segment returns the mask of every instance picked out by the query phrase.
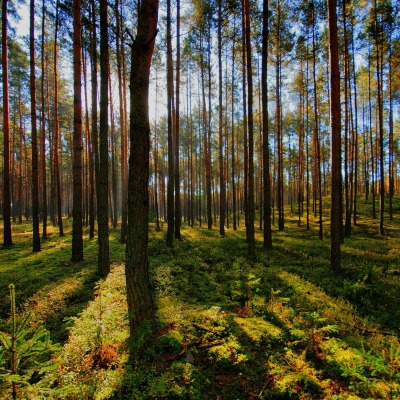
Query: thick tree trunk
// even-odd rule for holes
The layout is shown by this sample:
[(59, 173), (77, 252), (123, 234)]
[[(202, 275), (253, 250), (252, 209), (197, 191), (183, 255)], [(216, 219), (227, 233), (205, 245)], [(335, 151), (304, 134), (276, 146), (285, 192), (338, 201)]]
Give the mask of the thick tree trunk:
[(328, 17), (329, 35), (330, 77), (331, 97), (330, 102), (331, 112), (330, 119), (332, 139), (332, 178), (331, 201), (331, 268), (334, 273), (339, 273), (341, 266), (341, 252), (340, 248), (341, 242), (341, 185), (342, 181), (341, 176), (341, 149), (340, 106), (340, 83), (338, 45), (337, 22), (336, 0), (328, 0)]
[(263, 146), (262, 150), (263, 164), (263, 203), (264, 213), (263, 217), (264, 227), (264, 248), (272, 248), (271, 215), (271, 188), (269, 164), (269, 123), (268, 100), (267, 70), (268, 66), (268, 39), (269, 34), (268, 17), (268, 0), (263, 0), (263, 15), (262, 48), (262, 66), (261, 87), (262, 91), (263, 137)]
[(109, 249), (108, 204), (108, 136), (108, 120), (109, 114), (108, 110), (109, 106), (108, 90), (109, 56), (108, 29), (108, 11), (107, 0), (100, 0), (100, 100), (100, 114), (99, 137), (99, 168), (97, 192), (98, 240), (99, 244), (98, 259), (98, 267), (99, 273), (103, 276), (107, 276), (110, 270)]
[(253, 109), (253, 83), (252, 60), (252, 53), (250, 37), (250, 7), (249, 0), (244, 0), (245, 21), (246, 43), (247, 67), (248, 98), (248, 142), (249, 150), (248, 163), (249, 167), (248, 172), (248, 198), (247, 202), (248, 218), (247, 233), (248, 245), (248, 253), (251, 257), (255, 255), (255, 239), (254, 224), (255, 216), (254, 193), (254, 132)]
[(129, 162), (128, 215), (128, 228), (126, 252), (126, 270), (128, 313), (131, 336), (138, 326), (148, 320), (154, 328), (155, 323), (154, 310), (149, 280), (148, 267), (148, 222), (149, 200), (148, 188), (149, 174), (150, 130), (148, 110), (149, 75), (155, 37), (157, 33), (158, 0), (149, 0), (140, 4), (139, 10), (137, 34), (136, 38), (132, 45), (132, 64), (130, 84), (131, 103), (130, 108), (130, 130), (131, 150)]
[(83, 260), (83, 233), (82, 218), (83, 214), (82, 187), (82, 109), (81, 88), (82, 84), (81, 80), (82, 64), (81, 55), (82, 55), (81, 32), (81, 4), (80, 0), (74, 0), (73, 5), (74, 31), (73, 29), (73, 58), (74, 64), (73, 68), (74, 76), (74, 121), (73, 144), (73, 219), (72, 242), (72, 262), (79, 262)]

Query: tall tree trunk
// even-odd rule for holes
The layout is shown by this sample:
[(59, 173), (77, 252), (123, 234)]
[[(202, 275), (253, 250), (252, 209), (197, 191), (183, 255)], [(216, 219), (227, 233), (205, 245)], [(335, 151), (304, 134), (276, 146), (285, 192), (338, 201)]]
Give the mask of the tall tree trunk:
[(222, 22), (222, 0), (218, 0), (218, 82), (219, 98), (218, 103), (219, 125), (219, 166), (220, 200), (220, 235), (225, 237), (225, 225), (226, 203), (226, 185), (225, 178), (224, 155), (224, 146), (223, 123), (223, 107), (222, 103), (223, 99), (222, 91), (223, 93), (222, 82)]
[[(212, 107), (212, 81), (211, 48), (211, 24), (209, 24), (208, 38), (207, 49), (207, 59), (208, 81), (208, 102), (207, 125), (206, 129), (207, 133), (207, 138), (205, 151), (206, 159), (206, 181), (207, 203), (207, 225), (209, 230), (211, 230), (213, 222), (212, 211), (212, 185), (213, 187), (212, 178), (212, 162), (211, 139), (211, 135)], [(215, 217), (214, 220), (215, 223)]]
[(189, 174), (188, 178), (190, 183), (190, 197), (189, 220), (189, 226), (193, 228), (194, 226), (194, 195), (195, 187), (193, 161), (193, 151), (194, 147), (193, 142), (193, 124), (192, 101), (192, 82), (190, 73), (191, 71), (189, 66), (187, 84), (188, 89), (187, 102), (187, 107), (188, 111), (187, 113), (190, 117), (190, 132), (189, 155), (189, 164), (188, 166), (189, 170)]
[(47, 239), (47, 219), (48, 215), (47, 196), (47, 185), (46, 162), (46, 127), (45, 96), (45, 92), (44, 85), (46, 73), (45, 58), (45, 25), (46, 15), (45, 0), (42, 0), (42, 28), (41, 51), (41, 68), (42, 72), (41, 81), (41, 141), (41, 161), (42, 191), (42, 239), (45, 240)]
[(310, 179), (309, 156), (309, 97), (308, 93), (309, 77), (309, 68), (308, 51), (307, 47), (306, 68), (305, 96), (306, 120), (305, 138), (306, 146), (306, 227), (307, 231), (310, 230)]
[(174, 171), (175, 187), (174, 226), (175, 238), (181, 241), (181, 231), (180, 233), (182, 214), (181, 208), (180, 185), (180, 168), (179, 164), (180, 142), (180, 67), (180, 16), (180, 0), (177, 0), (176, 6), (177, 10), (176, 25), (177, 23), (176, 40), (176, 81), (175, 94), (176, 92), (175, 101), (175, 112), (174, 119), (175, 117), (174, 132), (175, 136), (174, 145), (174, 155), (175, 161), (174, 166), (175, 172)]
[(83, 260), (83, 232), (82, 219), (83, 215), (82, 186), (82, 104), (81, 93), (82, 79), (81, 75), (82, 71), (82, 66), (81, 21), (81, 0), (74, 0), (73, 5), (73, 18), (74, 22), (73, 39), (73, 52), (74, 92), (74, 121), (73, 144), (73, 219), (72, 242), (72, 262), (79, 262)]
[(22, 225), (23, 203), (23, 175), (22, 171), (23, 157), (23, 144), (24, 132), (22, 120), (22, 109), (21, 88), (20, 84), (18, 89), (19, 95), (19, 103), (18, 107), (19, 117), (19, 129), (20, 133), (19, 138), (19, 161), (18, 184), (18, 223)]
[[(298, 206), (298, 226), (301, 227), (301, 218), (303, 214), (304, 190), (304, 129), (305, 123), (304, 118), (304, 105), (305, 101), (304, 86), (304, 75), (302, 72), (301, 79), (299, 90), (299, 127), (298, 162), (298, 192), (297, 196)], [(303, 58), (300, 61), (300, 71), (303, 71)]]
[(167, 0), (167, 91), (168, 135), (168, 172), (167, 195), (167, 219), (168, 223), (167, 230), (167, 246), (173, 247), (174, 233), (174, 182), (175, 184), (174, 175), (175, 171), (174, 162), (175, 160), (173, 151), (174, 147), (173, 116), (173, 73), (172, 50), (171, 16), (171, 0)]
[(85, 226), (89, 226), (89, 236), (92, 240), (94, 236), (94, 164), (92, 146), (90, 134), (90, 125), (88, 101), (87, 78), (87, 54), (82, 47), (83, 75), (83, 80), (85, 103), (85, 151), (86, 157), (84, 177), (85, 179), (84, 185), (85, 191)]
[(358, 171), (358, 157), (359, 153), (358, 144), (358, 108), (357, 85), (357, 78), (355, 60), (356, 55), (355, 50), (354, 41), (355, 43), (354, 30), (354, 26), (355, 22), (354, 19), (354, 15), (352, 15), (352, 23), (351, 27), (352, 33), (352, 61), (353, 75), (354, 97), (354, 167), (353, 171), (354, 177), (354, 188), (353, 213), (353, 225), (357, 225), (357, 205), (358, 183), (358, 178), (359, 176)]
[(340, 114), (340, 83), (337, 21), (336, 0), (328, 0), (328, 16), (329, 38), (330, 77), (331, 96), (330, 103), (330, 120), (332, 140), (332, 177), (331, 200), (331, 268), (334, 273), (339, 273), (341, 266), (341, 221), (342, 217), (341, 212), (341, 186), (342, 182), (341, 175), (341, 130), (340, 123), (341, 119)]
[(101, 276), (107, 276), (110, 270), (109, 249), (108, 205), (108, 120), (109, 114), (108, 110), (109, 106), (108, 90), (109, 54), (108, 31), (108, 7), (107, 0), (100, 0), (100, 94), (100, 115), (99, 138), (99, 172), (97, 192), (97, 204), (98, 236), (99, 247), (98, 256), (98, 269)]
[(370, 145), (371, 167), (371, 181), (372, 203), (372, 215), (373, 219), (376, 219), (376, 213), (375, 194), (376, 190), (375, 189), (376, 185), (375, 174), (375, 165), (374, 148), (373, 144), (372, 125), (372, 105), (371, 82), (371, 72), (372, 66), (371, 59), (373, 55), (369, 54), (368, 59), (368, 99), (369, 121), (369, 133)]
[(2, 64), (3, 86), (3, 140), (4, 144), (3, 151), (3, 210), (3, 246), (6, 247), (12, 246), (11, 217), (11, 201), (10, 178), (10, 131), (9, 108), (9, 93), (8, 70), (8, 50), (7, 29), (8, 19), (7, 14), (8, 0), (3, 0), (2, 5)]
[(88, 184), (87, 193), (89, 228), (89, 238), (92, 239), (94, 238), (95, 221), (95, 192), (94, 159), (93, 144), (91, 135), (88, 100), (87, 79), (87, 54), (83, 60), (83, 69), (85, 101), (85, 127), (87, 147), (88, 178)]
[[(232, 204), (233, 224), (233, 228), (236, 232), (237, 228), (237, 193), (236, 182), (235, 178), (236, 174), (235, 172), (236, 167), (235, 154), (236, 151), (235, 146), (235, 87), (235, 41), (233, 41), (232, 48), (232, 64), (231, 75), (232, 79), (231, 86), (232, 84), (231, 97), (231, 170), (232, 192)], [(234, 32), (236, 32), (236, 27), (234, 24)]]
[(350, 90), (349, 65), (348, 36), (347, 31), (347, 17), (346, 0), (342, 1), (343, 25), (343, 34), (344, 58), (343, 62), (344, 66), (344, 107), (345, 111), (344, 118), (344, 165), (345, 183), (344, 181), (345, 189), (345, 228), (344, 235), (348, 237), (351, 235), (351, 207), (352, 199), (350, 193), (352, 183), (351, 178), (350, 166), (351, 162), (350, 158), (351, 146), (349, 137), (350, 123), (349, 111), (351, 107), (351, 102), (349, 106)]
[[(277, 154), (278, 161), (277, 170), (277, 198), (278, 220), (278, 229), (283, 232), (284, 228), (284, 200), (283, 163), (283, 144), (282, 121), (281, 91), (281, 80), (282, 57), (279, 48), (276, 55), (276, 61), (275, 65), (276, 71), (275, 79), (276, 83), (276, 120)], [(281, 21), (281, 17), (280, 1), (278, 0), (277, 23), (277, 43), (280, 44)]]
[[(98, 85), (97, 70), (98, 72), (97, 63), (97, 34), (96, 23), (95, 0), (92, 0), (90, 9), (91, 13), (91, 19), (90, 50), (89, 52), (91, 64), (91, 140), (93, 148), (94, 162), (94, 172), (95, 184), (92, 188), (96, 188), (95, 192), (97, 201), (97, 195), (99, 184), (99, 166), (98, 131), (98, 107), (97, 103), (98, 97)], [(94, 237), (94, 216), (93, 218), (93, 225), (90, 226), (90, 237)], [(95, 206), (93, 212), (95, 215)]]
[(315, 8), (314, 1), (312, 1), (312, 44), (313, 66), (313, 81), (314, 103), (314, 175), (316, 179), (315, 186), (316, 191), (316, 195), (318, 198), (319, 231), (319, 238), (322, 239), (323, 237), (323, 230), (322, 207), (322, 190), (321, 167), (321, 155), (319, 135), (319, 118), (318, 107), (317, 88), (316, 65), (316, 49), (315, 26), (316, 25), (315, 18)]
[(130, 130), (131, 150), (129, 162), (128, 215), (128, 227), (126, 253), (126, 270), (128, 313), (131, 337), (133, 335), (137, 327), (146, 321), (150, 322), (153, 328), (155, 324), (155, 318), (148, 271), (148, 222), (149, 200), (148, 188), (149, 174), (150, 130), (148, 107), (149, 75), (151, 62), (154, 46), (154, 40), (157, 33), (158, 0), (149, 0), (142, 3), (139, 7), (138, 25), (136, 38), (132, 45), (130, 91), (131, 96), (130, 113)]
[(121, 32), (123, 29), (122, 14), (119, 10), (120, 4), (122, 10), (122, 4), (117, 0), (115, 5), (116, 11), (116, 47), (117, 65), (118, 87), (120, 114), (121, 144), (121, 234), (120, 239), (122, 244), (126, 242), (127, 222), (127, 208), (128, 168), (127, 156), (128, 158), (126, 119), (126, 100), (124, 94), (124, 76), (123, 65), (125, 61), (124, 52), (124, 44)]
[(255, 250), (254, 223), (255, 217), (254, 194), (254, 133), (253, 110), (253, 84), (252, 61), (252, 53), (250, 37), (250, 7), (249, 0), (244, 0), (245, 23), (246, 41), (247, 69), (248, 99), (248, 135), (249, 155), (248, 159), (249, 163), (248, 178), (248, 199), (247, 203), (248, 213), (248, 223), (247, 227), (248, 233), (247, 237), (248, 241), (248, 253), (251, 257), (255, 255)]
[(57, 0), (56, 7), (55, 35), (54, 40), (54, 113), (54, 144), (53, 142), (54, 149), (53, 162), (54, 160), (55, 192), (55, 196), (57, 212), (57, 221), (60, 236), (64, 235), (62, 216), (62, 199), (61, 184), (60, 161), (59, 149), (60, 147), (60, 133), (58, 109), (58, 42), (59, 20), (59, 0)]
[(264, 221), (264, 248), (272, 248), (271, 214), (271, 188), (269, 164), (270, 164), (269, 155), (269, 121), (268, 98), (268, 87), (267, 83), (268, 63), (269, 22), (268, 20), (269, 12), (268, 10), (269, 0), (263, 0), (263, 27), (262, 36), (262, 68), (261, 85), (262, 93), (262, 112), (263, 118), (262, 122), (263, 130), (263, 146), (262, 150), (263, 164), (263, 203), (264, 213), (263, 217)]
[(247, 228), (248, 222), (248, 182), (249, 170), (248, 139), (248, 126), (247, 107), (247, 103), (246, 75), (247, 71), (246, 60), (247, 60), (246, 53), (247, 48), (246, 41), (246, 30), (245, 32), (246, 21), (244, 0), (242, 0), (242, 39), (241, 37), (242, 45), (242, 89), (243, 111), (243, 161), (244, 165), (243, 188), (243, 205), (245, 217), (246, 235), (246, 240), (249, 241), (248, 234), (249, 232)]
[(109, 93), (110, 113), (111, 133), (110, 131), (111, 145), (111, 176), (112, 210), (112, 218), (111, 218), (113, 229), (117, 228), (118, 222), (118, 197), (117, 170), (116, 161), (117, 157), (116, 144), (116, 138), (115, 119), (113, 103), (112, 92), (111, 72), (109, 68)]
[(31, 107), (31, 136), (32, 142), (31, 146), (32, 150), (32, 210), (33, 232), (33, 251), (37, 252), (41, 250), (40, 242), (39, 219), (39, 189), (38, 174), (39, 170), (38, 155), (37, 119), (36, 102), (36, 84), (35, 61), (35, 46), (34, 27), (35, 5), (34, 0), (30, 0), (30, 85)]
[(392, 45), (390, 42), (389, 55), (389, 73), (388, 81), (389, 103), (389, 168), (388, 166), (389, 172), (389, 220), (393, 222), (393, 209), (394, 183), (395, 170), (394, 155), (394, 138), (393, 115), (393, 102), (392, 81), (393, 77), (392, 70)]
[(379, 232), (382, 237), (384, 234), (384, 207), (385, 191), (384, 168), (384, 144), (383, 115), (382, 85), (383, 65), (383, 51), (382, 38), (379, 37), (377, 15), (377, 1), (374, 0), (375, 26), (375, 38), (376, 66), (377, 92), (378, 121), (379, 145), (379, 153), (380, 151), (379, 159), (380, 181), (380, 189)]

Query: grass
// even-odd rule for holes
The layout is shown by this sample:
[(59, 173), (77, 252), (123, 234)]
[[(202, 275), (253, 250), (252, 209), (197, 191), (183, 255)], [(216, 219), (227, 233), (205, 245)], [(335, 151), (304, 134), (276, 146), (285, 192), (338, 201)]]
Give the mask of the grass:
[[(0, 251), (0, 272), (4, 278), (0, 283), (0, 331), (8, 331), (8, 284), (15, 282), (20, 313), (33, 310), (33, 323), (43, 322), (55, 341), (63, 344), (62, 351), (53, 357), (64, 359), (63, 365), (51, 377), (53, 398), (136, 399), (216, 399), (258, 398), (269, 399), (395, 399), (400, 397), (400, 349), (399, 338), (400, 302), (399, 221), (385, 223), (387, 235), (381, 239), (378, 234), (378, 221), (370, 218), (371, 205), (360, 200), (358, 224), (343, 245), (343, 270), (341, 276), (333, 276), (329, 269), (329, 238), (318, 239), (315, 220), (311, 219), (311, 231), (297, 225), (297, 215), (287, 212), (285, 232), (273, 231), (273, 249), (263, 250), (261, 231), (256, 232), (257, 256), (252, 259), (246, 258), (245, 229), (227, 230), (226, 238), (220, 238), (217, 229), (210, 231), (203, 228), (182, 228), (182, 240), (169, 249), (165, 242), (165, 232), (156, 232), (152, 225), (150, 235), (150, 274), (157, 310), (158, 330), (152, 333), (145, 325), (132, 341), (128, 340), (125, 297), (124, 250), (118, 239), (119, 230), (111, 230), (110, 245), (113, 268), (106, 280), (100, 280), (96, 272), (97, 243), (85, 236), (85, 261), (76, 265), (70, 262), (70, 231), (61, 239), (54, 230), (40, 254), (30, 252), (30, 225), (14, 226), (15, 247)], [(329, 218), (325, 218), (325, 237), (329, 231)], [(394, 205), (399, 209), (399, 198)]]

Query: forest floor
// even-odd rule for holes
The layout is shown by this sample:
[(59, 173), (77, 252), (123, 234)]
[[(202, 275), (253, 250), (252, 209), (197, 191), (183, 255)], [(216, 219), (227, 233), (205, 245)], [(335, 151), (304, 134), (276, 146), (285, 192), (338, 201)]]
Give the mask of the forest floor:
[[(360, 200), (358, 224), (342, 247), (342, 273), (335, 277), (329, 269), (329, 220), (326, 214), (324, 221), (324, 240), (319, 240), (316, 221), (312, 217), (310, 231), (298, 226), (296, 213), (285, 212), (285, 231), (273, 230), (273, 248), (265, 251), (262, 246), (262, 232), (256, 231), (257, 256), (248, 259), (244, 228), (227, 229), (226, 237), (220, 238), (217, 227), (211, 231), (203, 228), (182, 226), (182, 239), (169, 249), (165, 242), (166, 225), (163, 231), (157, 233), (152, 224), (150, 234), (150, 274), (157, 313), (158, 330), (152, 333), (145, 327), (129, 343), (125, 294), (124, 246), (119, 243), (119, 230), (110, 230), (110, 253), (113, 268), (107, 279), (101, 280), (97, 274), (97, 240), (90, 240), (85, 230), (85, 262), (71, 264), (71, 238), (69, 225), (65, 237), (59, 238), (56, 228), (50, 228), (50, 238), (44, 242), (40, 253), (31, 253), (31, 224), (13, 225), (15, 245), (10, 249), (0, 249), (0, 330), (10, 336), (10, 319), (9, 284), (14, 282), (20, 320), (30, 310), (26, 340), (42, 325), (50, 332), (53, 343), (60, 343), (50, 361), (44, 364), (43, 351), (28, 351), (25, 360), (21, 349), (18, 380), (7, 373), (6, 351), (0, 348), (0, 398), (11, 398), (11, 380), (17, 382), (19, 398), (118, 399), (400, 399), (400, 199), (397, 198), (394, 222), (385, 221), (386, 236), (378, 236), (378, 220), (370, 219), (371, 205)], [(36, 357), (46, 368), (39, 370), (38, 364), (28, 362)]]

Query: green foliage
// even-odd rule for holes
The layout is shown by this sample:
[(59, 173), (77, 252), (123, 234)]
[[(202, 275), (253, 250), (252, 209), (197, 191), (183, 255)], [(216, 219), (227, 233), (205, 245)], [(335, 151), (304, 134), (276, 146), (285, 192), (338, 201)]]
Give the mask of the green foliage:
[(371, 378), (376, 384), (381, 382), (388, 387), (388, 398), (393, 399), (398, 399), (400, 395), (400, 344), (391, 342), (387, 348), (379, 351), (374, 349), (364, 352), (363, 355), (366, 361)]
[(70, 398), (92, 398), (101, 399), (108, 398), (118, 386), (122, 379), (125, 364), (128, 360), (128, 356), (126, 342), (128, 338), (128, 325), (124, 268), (120, 265), (113, 267), (106, 281), (101, 281), (96, 287), (96, 297), (79, 316), (69, 319), (69, 340), (64, 346), (62, 356), (65, 362), (56, 376), (60, 386), (70, 391)]
[(0, 394), (5, 397), (22, 398), (47, 395), (54, 392), (53, 387), (53, 378), (52, 374), (62, 363), (59, 358), (57, 361), (52, 358), (53, 354), (60, 351), (60, 346), (51, 342), (49, 333), (44, 327), (31, 324), (29, 312), (17, 325), (17, 317), (15, 307), (15, 292), (14, 285), (10, 284), (11, 320), (10, 327), (11, 333), (0, 332), (0, 375), (2, 379), (0, 383)]
[[(396, 222), (388, 227), (388, 238), (373, 237), (376, 221), (360, 219), (354, 235), (343, 246), (343, 276), (333, 277), (329, 270), (329, 242), (319, 240), (316, 231), (297, 228), (297, 218), (288, 216), (284, 232), (274, 232), (274, 248), (267, 251), (261, 250), (262, 233), (257, 233), (257, 257), (250, 260), (245, 257), (247, 248), (244, 227), (236, 231), (228, 230), (225, 238), (220, 238), (217, 230), (182, 227), (182, 241), (177, 241), (173, 248), (167, 248), (163, 232), (150, 228), (150, 278), (153, 287), (159, 328), (155, 332), (144, 324), (129, 341), (123, 261), (124, 252), (117, 229), (111, 231), (110, 244), (113, 269), (105, 281), (99, 281), (95, 273), (97, 244), (85, 238), (85, 262), (80, 265), (69, 264), (69, 235), (58, 241), (54, 234), (45, 244), (40, 258), (24, 245), (30, 238), (29, 230), (17, 237), (16, 252), (6, 253), (13, 266), (3, 257), (0, 261), (0, 269), (7, 281), (14, 277), (22, 287), (20, 301), (22, 310), (32, 309), (29, 326), (35, 326), (42, 318), (47, 328), (65, 341), (60, 357), (65, 364), (46, 376), (56, 384), (50, 397), (68, 399), (128, 399), (137, 398), (216, 399), (260, 398), (269, 399), (305, 398), (312, 399), (386, 399), (398, 397), (398, 339), (389, 335), (398, 324), (400, 280), (397, 274), (400, 243)], [(363, 216), (370, 205), (362, 203), (359, 209)], [(7, 331), (8, 322), (3, 318), (0, 330)], [(0, 293), (4, 294), (6, 287), (3, 280), (0, 284)], [(3, 359), (7, 352), (0, 346)], [(25, 394), (27, 399), (36, 398), (30, 394)]]
[(195, 368), (191, 363), (185, 362), (174, 362), (169, 369), (159, 376), (157, 377), (153, 377), (149, 382), (149, 389), (146, 396), (147, 398), (156, 399), (164, 398), (187, 399), (196, 398), (195, 393), (195, 388), (193, 385), (195, 372)]
[(232, 281), (230, 290), (231, 294), (231, 298), (239, 303), (242, 307), (246, 306), (249, 307), (253, 296), (258, 291), (260, 284), (261, 278), (257, 277), (252, 271), (252, 267), (249, 261), (243, 258), (237, 258), (232, 264), (230, 271), (231, 282)]

